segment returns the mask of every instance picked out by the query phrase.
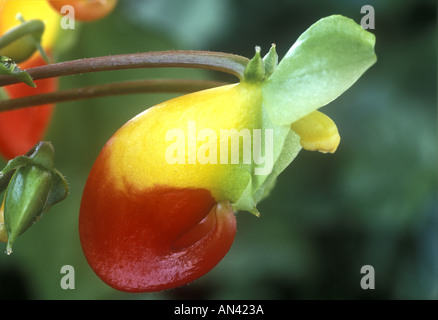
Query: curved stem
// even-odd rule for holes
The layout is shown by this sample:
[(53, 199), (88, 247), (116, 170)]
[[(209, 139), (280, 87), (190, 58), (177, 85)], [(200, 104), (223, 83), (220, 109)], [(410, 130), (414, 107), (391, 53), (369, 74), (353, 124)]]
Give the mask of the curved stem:
[(55, 103), (101, 97), (127, 94), (142, 93), (187, 93), (206, 89), (227, 84), (229, 83), (218, 81), (170, 79), (150, 79), (148, 80), (140, 80), (90, 86), (78, 88), (62, 90), (49, 93), (35, 95), (12, 99), (0, 100), (0, 112), (13, 110), (21, 108), (35, 106), (44, 104)]
[[(198, 68), (219, 71), (234, 75), (241, 80), (246, 66), (249, 60), (247, 58), (237, 55), (217, 52), (201, 51), (159, 51), (155, 52), (149, 52), (108, 56), (82, 59), (51, 64), (26, 70), (33, 80), (77, 74), (82, 73), (95, 72), (126, 69), (141, 68), (177, 67), (190, 68)], [(0, 78), (0, 87), (3, 86), (20, 82), (19, 80), (9, 76), (2, 75)]]
[(25, 36), (34, 34), (35, 33), (41, 35), (44, 30), (44, 23), (39, 20), (31, 20), (24, 22), (20, 25), (11, 29), (5, 33), (0, 37), (0, 48), (3, 48), (11, 44), (15, 41)]

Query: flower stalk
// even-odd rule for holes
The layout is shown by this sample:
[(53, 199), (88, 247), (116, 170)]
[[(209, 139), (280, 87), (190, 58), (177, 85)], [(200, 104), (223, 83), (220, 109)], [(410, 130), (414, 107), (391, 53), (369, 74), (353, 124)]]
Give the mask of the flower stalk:
[(57, 103), (71, 101), (87, 99), (109, 96), (142, 93), (188, 93), (211, 88), (227, 84), (226, 82), (209, 80), (175, 79), (149, 79), (145, 80), (137, 80), (90, 86), (61, 90), (53, 92), (35, 95), (12, 99), (0, 100), (0, 112), (8, 111), (45, 104)]
[[(29, 69), (26, 70), (34, 81), (35, 80), (78, 74), (95, 72), (141, 68), (161, 68), (168, 67), (195, 68), (206, 69), (228, 73), (242, 79), (246, 65), (250, 61), (246, 58), (238, 55), (217, 52), (201, 51), (157, 51), (155, 52), (149, 52), (117, 55), (89, 58), (63, 62), (48, 65)], [(0, 87), (20, 82), (18, 79), (8, 76), (0, 76)]]
[[(63, 62), (28, 69), (24, 70), (33, 80), (37, 80), (86, 73), (118, 70), (142, 68), (162, 68), (166, 67), (197, 68), (223, 72), (236, 76), (239, 80), (243, 80), (245, 68), (250, 59), (237, 55), (217, 52), (201, 51), (160, 51), (89, 58)], [(14, 110), (22, 108), (50, 103), (55, 103), (114, 95), (138, 93), (165, 92), (175, 92), (187, 93), (226, 84), (220, 81), (168, 79), (154, 79), (150, 80), (131, 81), (109, 84), (105, 84), (71, 89), (7, 100), (0, 100), (0, 112)], [(5, 75), (0, 75), (0, 87), (18, 83), (20, 79)]]

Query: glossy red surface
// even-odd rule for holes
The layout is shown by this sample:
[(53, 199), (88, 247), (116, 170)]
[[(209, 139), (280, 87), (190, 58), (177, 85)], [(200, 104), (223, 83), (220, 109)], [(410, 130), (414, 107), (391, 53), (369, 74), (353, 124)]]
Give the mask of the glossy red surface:
[(142, 292), (159, 291), (180, 286), (195, 280), (210, 271), (228, 252), (233, 242), (236, 230), (236, 222), (233, 210), (227, 202), (220, 202), (216, 206), (216, 201), (206, 189), (179, 189), (166, 186), (158, 186), (150, 190), (140, 191), (130, 188), (128, 181), (124, 190), (116, 190), (111, 182), (111, 173), (107, 171), (104, 157), (100, 156), (93, 167), (84, 190), (79, 217), (79, 229), (82, 248), (91, 267), (104, 282), (118, 290), (132, 292)]

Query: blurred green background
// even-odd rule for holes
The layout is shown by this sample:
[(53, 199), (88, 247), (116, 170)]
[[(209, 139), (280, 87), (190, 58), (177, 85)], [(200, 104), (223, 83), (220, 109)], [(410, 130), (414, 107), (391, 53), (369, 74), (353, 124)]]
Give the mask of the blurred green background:
[[(377, 62), (350, 90), (322, 109), (337, 123), (341, 136), (341, 145), (334, 155), (303, 151), (281, 176), (271, 196), (258, 206), (262, 216), (257, 218), (248, 213), (237, 213), (238, 230), (234, 244), (227, 256), (207, 275), (187, 286), (166, 292), (147, 294), (131, 294), (119, 292), (107, 286), (93, 273), (82, 254), (78, 233), (78, 216), (82, 190), (94, 160), (109, 137), (126, 121), (144, 109), (175, 96), (175, 94), (145, 94), (104, 98), (59, 104), (46, 139), (52, 141), (56, 150), (56, 167), (68, 178), (71, 194), (17, 240), (13, 255), (0, 254), (0, 299), (19, 299), (436, 299), (438, 295), (438, 246), (436, 72), (436, 0), (339, 1), (245, 0), (122, 0), (111, 15), (100, 21), (78, 25), (75, 30), (65, 30), (63, 38), (72, 40), (71, 48), (58, 54), (58, 61), (105, 55), (159, 50), (190, 49), (228, 52), (252, 57), (255, 45), (261, 46), (264, 54), (274, 42), (281, 58), (301, 33), (320, 18), (333, 14), (343, 14), (360, 23), (362, 5), (374, 6)], [(144, 69), (73, 76), (61, 78), (61, 89), (128, 79), (157, 78), (186, 78), (232, 80), (229, 76), (204, 70), (172, 69)], [(360, 285), (362, 265), (373, 265), (376, 277), (374, 290), (363, 290)], [(63, 290), (60, 285), (62, 265), (72, 265), (75, 270), (75, 290)]]

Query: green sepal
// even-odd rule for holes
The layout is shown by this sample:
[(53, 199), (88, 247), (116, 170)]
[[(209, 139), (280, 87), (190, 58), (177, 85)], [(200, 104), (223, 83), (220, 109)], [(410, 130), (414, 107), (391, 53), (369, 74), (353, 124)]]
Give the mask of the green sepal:
[(243, 81), (249, 83), (255, 83), (259, 82), (263, 80), (265, 76), (265, 70), (264, 63), (261, 57), (260, 53), (261, 49), (257, 46), (255, 49), (255, 54), (253, 58), (249, 61), (244, 71)]
[[(333, 100), (350, 87), (376, 60), (374, 49), (375, 37), (350, 19), (336, 15), (319, 20), (303, 33), (278, 65), (278, 58), (273, 44), (269, 53), (261, 60), (256, 50), (256, 55), (248, 64), (243, 81), (258, 82), (261, 92), (261, 105), (262, 115), (260, 124), (262, 131), (272, 130), (273, 134), (272, 162), (273, 166), (271, 171), (257, 174), (257, 169), (261, 166), (253, 165), (249, 181), (238, 199), (232, 203), (233, 209), (248, 211), (254, 214), (259, 215), (256, 205), (270, 193), (279, 175), (293, 160), (302, 148), (300, 142), (300, 137), (290, 129), (290, 124)], [(268, 152), (263, 138), (261, 144), (261, 150)]]
[[(261, 108), (260, 128), (262, 133), (260, 150), (264, 150), (265, 162), (261, 164), (252, 163), (251, 172), (248, 172), (249, 177), (247, 185), (239, 196), (238, 199), (231, 203), (232, 206), (235, 211), (246, 211), (252, 213), (257, 216), (261, 216), (256, 206), (262, 200), (269, 194), (274, 187), (277, 178), (281, 173), (293, 160), (298, 154), (301, 149), (300, 141), (300, 137), (291, 130), (289, 126), (277, 125), (271, 121), (264, 107), (264, 102), (260, 101), (261, 105), (257, 108)], [(272, 157), (272, 166), (270, 171), (260, 169), (266, 169), (267, 163), (271, 161), (266, 159), (267, 156)], [(272, 131), (272, 146), (266, 138), (267, 130)], [(255, 138), (253, 141), (253, 149), (255, 140)]]
[(1, 171), (0, 182), (3, 187), (8, 180), (5, 196), (4, 207), (4, 223), (6, 227), (8, 237), (7, 252), (9, 255), (12, 251), (12, 247), (17, 237), (25, 231), (46, 212), (55, 204), (66, 198), (68, 194), (68, 185), (65, 179), (59, 171), (54, 168), (54, 149), (50, 142), (40, 142), (34, 147), (24, 156), (18, 157), (9, 161), (5, 168)]
[(15, 173), (15, 169), (12, 170), (8, 171), (7, 170), (4, 174), (3, 171), (0, 175), (0, 193), (4, 191), (7, 187), (14, 173)]
[(281, 125), (289, 125), (317, 109), (327, 104), (336, 98), (346, 90), (372, 65), (376, 62), (376, 56), (374, 50), (375, 36), (350, 19), (339, 15), (334, 15), (322, 19), (318, 21), (302, 34), (280, 62), (274, 72), (266, 81), (262, 82), (262, 93), (265, 107), (273, 123)]
[(17, 156), (16, 158), (9, 160), (5, 167), (0, 171), (0, 193), (4, 191), (9, 183), (10, 179), (17, 168), (24, 166), (33, 164), (41, 166), (45, 168), (50, 171), (54, 169), (54, 149), (51, 143), (45, 142), (40, 142), (28, 151), (26, 155), (22, 156)]
[(50, 209), (50, 207), (57, 203), (62, 201), (63, 200), (68, 196), (69, 190), (68, 184), (65, 178), (58, 170), (54, 169), (53, 168), (52, 175), (52, 187), (49, 194), (45, 205), (43, 209), (43, 213), (44, 212)]
[(52, 185), (52, 173), (37, 166), (31, 165), (17, 169), (11, 180), (5, 195), (4, 214), (5, 223), (8, 234), (7, 253), (11, 253), (13, 244), (18, 236), (26, 230), (41, 216)]
[(263, 61), (265, 70), (265, 78), (267, 78), (272, 74), (273, 74), (278, 64), (278, 56), (276, 52), (276, 45), (272, 44), (270, 49), (268, 53), (263, 57)]
[(9, 58), (4, 56), (0, 56), (0, 74), (3, 75), (7, 75), (12, 76), (18, 79), (22, 82), (26, 84), (31, 87), (36, 87), (36, 85), (33, 81), (29, 74), (25, 71), (20, 69), (17, 65), (13, 60)]
[(26, 156), (19, 156), (15, 158), (10, 160), (9, 160), (5, 167), (4, 167), (2, 171), (0, 171), (0, 193), (4, 191), (7, 187), (16, 169), (23, 166), (27, 165), (31, 163), (31, 159), (30, 159)]
[(42, 167), (51, 172), (54, 168), (54, 154), (55, 152), (52, 144), (48, 142), (43, 141), (35, 145), (26, 155), (31, 161), (33, 165), (37, 165)]

